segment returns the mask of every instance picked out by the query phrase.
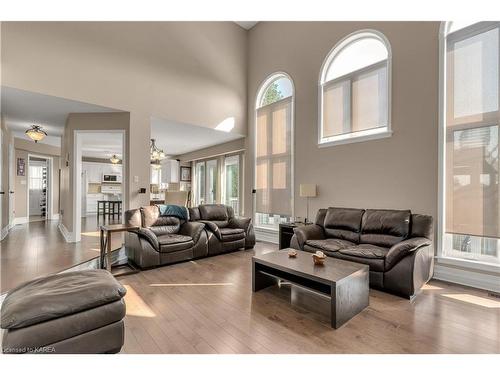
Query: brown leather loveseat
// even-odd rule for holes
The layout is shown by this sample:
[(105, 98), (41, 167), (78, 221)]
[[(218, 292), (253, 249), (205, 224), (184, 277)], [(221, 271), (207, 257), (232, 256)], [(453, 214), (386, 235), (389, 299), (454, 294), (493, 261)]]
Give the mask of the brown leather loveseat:
[(388, 291), (394, 294), (411, 299), (432, 276), (434, 251), (433, 242), (433, 220), (431, 216), (416, 214), (412, 214), (410, 210), (389, 210), (342, 208), (331, 207), (327, 209), (319, 209), (314, 224), (295, 228), (291, 246), (298, 249), (310, 252), (322, 251), (328, 256), (369, 265), (370, 269), (370, 286)]

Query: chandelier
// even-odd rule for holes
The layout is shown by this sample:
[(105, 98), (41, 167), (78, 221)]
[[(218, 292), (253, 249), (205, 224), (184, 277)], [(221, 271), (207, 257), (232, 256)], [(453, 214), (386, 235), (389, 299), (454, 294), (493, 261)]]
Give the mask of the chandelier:
[(150, 152), (150, 156), (151, 164), (156, 163), (154, 164), (158, 163), (165, 158), (165, 154), (164, 151), (158, 148), (155, 143), (155, 139), (151, 139)]
[(36, 143), (39, 141), (43, 140), (47, 135), (47, 133), (38, 125), (32, 125), (32, 127), (27, 130), (26, 130), (25, 134), (30, 138)]
[(120, 162), (120, 158), (115, 154), (113, 154), (109, 160), (110, 160), (112, 164), (118, 164)]

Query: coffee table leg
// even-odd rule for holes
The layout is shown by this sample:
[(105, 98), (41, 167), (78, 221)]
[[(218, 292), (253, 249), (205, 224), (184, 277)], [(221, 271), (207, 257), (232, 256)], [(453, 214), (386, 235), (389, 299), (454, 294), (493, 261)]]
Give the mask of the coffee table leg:
[(336, 329), (340, 327), (357, 314), (369, 305), (369, 273), (367, 269), (357, 272), (344, 279), (339, 283), (332, 285), (331, 290), (331, 326)]
[(277, 278), (272, 277), (263, 273), (259, 269), (259, 264), (252, 260), (252, 288), (253, 292), (257, 292), (257, 291), (273, 285), (276, 285), (278, 282)]

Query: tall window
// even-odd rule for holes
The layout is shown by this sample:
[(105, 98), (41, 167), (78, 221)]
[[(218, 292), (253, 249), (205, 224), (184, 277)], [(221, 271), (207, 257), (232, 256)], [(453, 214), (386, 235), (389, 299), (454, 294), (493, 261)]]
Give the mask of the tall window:
[(444, 223), (441, 229), (441, 256), (478, 261), (500, 265), (500, 227), (499, 152), (498, 148), (500, 123), (499, 98), (499, 74), (500, 22), (482, 22), (470, 25), (447, 24), (443, 34), (444, 84), (442, 88), (444, 92), (442, 133), (443, 157), (443, 192), (441, 209)]
[(223, 197), (224, 204), (232, 207), (236, 216), (240, 214), (240, 155), (233, 155), (231, 156), (226, 156), (224, 159), (224, 188), (223, 192), (224, 198)]
[(389, 44), (383, 35), (374, 31), (361, 31), (350, 35), (344, 39), (329, 53), (324, 62), (321, 70), (319, 86), (320, 88), (319, 145), (330, 145), (381, 137), (390, 136), (390, 64), (391, 60)]
[(255, 204), (255, 222), (257, 227), (265, 227), (276, 230), (278, 224), (292, 216), (293, 198), (292, 163), (293, 131), (293, 84), (289, 77), (283, 73), (278, 73), (266, 80), (262, 86), (257, 96), (256, 106), (255, 184), (256, 193)]

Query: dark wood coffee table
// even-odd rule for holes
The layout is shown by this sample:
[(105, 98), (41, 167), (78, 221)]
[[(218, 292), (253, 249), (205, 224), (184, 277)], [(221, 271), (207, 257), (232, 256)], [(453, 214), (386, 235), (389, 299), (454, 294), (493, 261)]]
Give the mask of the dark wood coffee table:
[(297, 257), (291, 259), (287, 253), (287, 249), (259, 255), (252, 256), (252, 283), (253, 293), (265, 288), (277, 284), (279, 280), (284, 280), (300, 287), (328, 297), (330, 301), (330, 312), (331, 326), (337, 329), (369, 305), (369, 267), (365, 265), (328, 257), (323, 265), (314, 265), (311, 253), (297, 250)]

